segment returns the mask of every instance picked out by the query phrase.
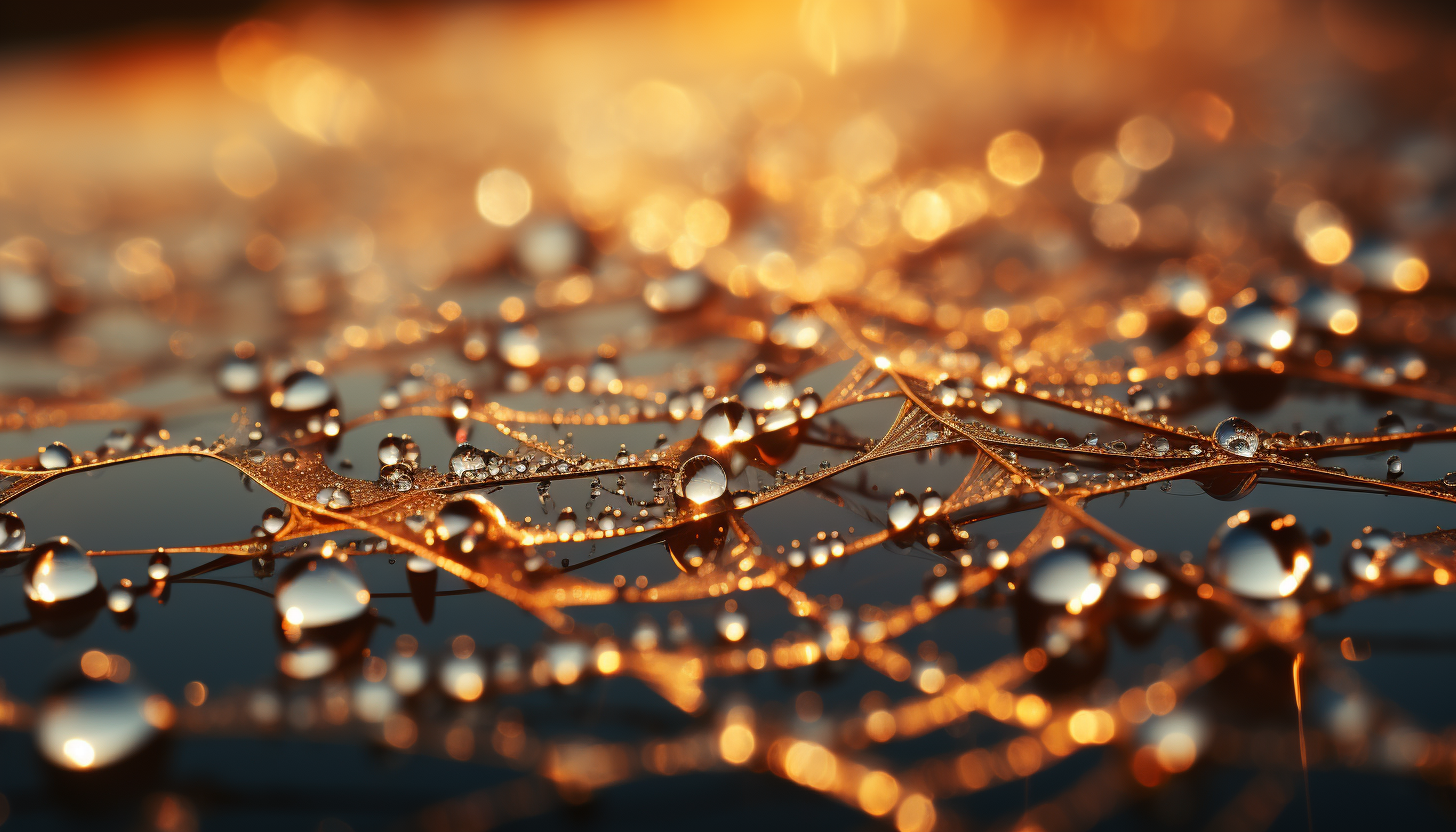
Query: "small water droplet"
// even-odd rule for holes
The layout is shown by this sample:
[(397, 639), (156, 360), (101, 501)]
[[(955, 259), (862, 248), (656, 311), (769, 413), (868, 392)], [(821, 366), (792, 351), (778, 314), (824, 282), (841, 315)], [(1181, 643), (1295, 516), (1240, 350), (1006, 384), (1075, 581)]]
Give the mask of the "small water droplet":
[(98, 576), (89, 556), (69, 538), (62, 536), (38, 544), (32, 553), (26, 567), (22, 588), (31, 601), (47, 605), (75, 599), (92, 592), (98, 585)]
[(578, 529), (578, 523), (574, 509), (570, 507), (566, 507), (559, 514), (555, 524), (554, 530), (557, 537), (564, 540), (570, 537), (576, 533)]
[(14, 551), (24, 548), (26, 543), (26, 531), (24, 523), (19, 516), (12, 512), (7, 512), (0, 513), (0, 551)]
[(54, 765), (71, 770), (87, 770), (103, 768), (119, 762), (138, 752), (156, 733), (156, 729), (148, 719), (148, 698), (146, 692), (130, 682), (85, 679), (44, 700), (36, 718), (35, 741), (40, 753)]
[(751, 439), (755, 432), (755, 425), (743, 404), (731, 401), (723, 401), (712, 406), (704, 415), (699, 425), (698, 435), (717, 447), (724, 447)]
[(111, 612), (120, 615), (130, 611), (134, 604), (134, 594), (128, 589), (118, 584), (109, 591), (107, 598), (107, 605)]
[(309, 370), (296, 370), (288, 375), (271, 394), (269, 402), (273, 407), (287, 412), (298, 413), (321, 409), (334, 400), (335, 392), (331, 383), (325, 377)]
[(1105, 581), (1090, 550), (1079, 544), (1069, 544), (1062, 548), (1047, 551), (1031, 563), (1024, 579), (1025, 590), (1035, 600), (1046, 605), (1058, 607), (1073, 605), (1079, 609), (1094, 604), (1100, 599)]
[(467, 479), (474, 479), (482, 476), (493, 462), (497, 468), (500, 463), (499, 455), (492, 451), (479, 449), (472, 445), (466, 443), (458, 446), (452, 454), (449, 460), (449, 468), (451, 472)]
[(266, 533), (270, 535), (277, 534), (286, 524), (289, 514), (289, 507), (270, 507), (264, 510), (261, 521), (261, 526)]
[(815, 391), (808, 390), (799, 396), (799, 412), (800, 418), (806, 420), (814, 417), (817, 413), (822, 405), (822, 399)]
[(1387, 460), (1387, 475), (1393, 478), (1403, 474), (1403, 463), (1400, 456), (1396, 455), (1391, 455)]
[(926, 517), (932, 517), (939, 513), (944, 503), (943, 498), (934, 489), (927, 487), (925, 491), (919, 498), (921, 514)]
[(170, 575), (171, 559), (166, 553), (157, 553), (151, 556), (147, 569), (147, 573), (149, 578), (154, 581), (161, 581), (166, 579)]
[(721, 464), (708, 455), (696, 455), (684, 461), (678, 472), (674, 485), (676, 493), (698, 505), (706, 504), (723, 496), (727, 492), (728, 476)]
[(1398, 414), (1392, 411), (1388, 411), (1378, 419), (1375, 432), (1378, 435), (1389, 435), (1402, 433), (1407, 431), (1406, 425), (1402, 417)]

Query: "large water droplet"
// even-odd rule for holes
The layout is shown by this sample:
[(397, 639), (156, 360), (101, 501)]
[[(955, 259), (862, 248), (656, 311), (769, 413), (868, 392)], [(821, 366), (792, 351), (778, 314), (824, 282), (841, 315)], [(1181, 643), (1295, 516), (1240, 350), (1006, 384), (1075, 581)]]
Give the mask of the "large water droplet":
[(70, 467), (73, 463), (73, 455), (69, 447), (60, 442), (54, 442), (39, 451), (39, 463), (42, 468), (48, 470), (57, 470)]
[(14, 551), (24, 548), (26, 541), (26, 532), (24, 524), (20, 517), (12, 512), (2, 512), (0, 516), (0, 551)]
[(816, 415), (822, 404), (822, 398), (816, 393), (810, 390), (800, 396), (799, 401), (799, 414), (802, 419), (809, 419)]
[(222, 390), (230, 394), (241, 395), (254, 392), (261, 386), (263, 379), (262, 367), (256, 357), (241, 358), (235, 355), (229, 355), (219, 368), (217, 376), (217, 383)]
[(130, 611), (134, 604), (135, 597), (131, 590), (118, 584), (110, 590), (107, 596), (107, 606), (114, 613), (120, 615)]
[(381, 469), (379, 478), (380, 482), (391, 487), (398, 493), (408, 492), (414, 488), (414, 477), (415, 471), (410, 465), (399, 463), (401, 464), (386, 465)]
[(724, 447), (751, 439), (755, 431), (755, 426), (744, 405), (738, 402), (724, 401), (714, 405), (705, 412), (699, 426), (698, 435), (718, 447)]
[(1389, 435), (1402, 433), (1407, 431), (1406, 425), (1402, 417), (1398, 414), (1392, 411), (1388, 411), (1378, 419), (1375, 432), (1379, 435)]
[(1312, 547), (1308, 538), (1291, 516), (1263, 509), (1236, 515), (1216, 533), (1209, 546), (1207, 568), (1210, 577), (1234, 593), (1252, 599), (1275, 599), (1291, 595), (1298, 589), (1312, 566)]
[(325, 558), (318, 556), (305, 556), (291, 562), (279, 578), (274, 606), (288, 626), (304, 628), (323, 627), (355, 619), (367, 611), (370, 595), (361, 577), (351, 565), (337, 558)]
[(57, 603), (79, 598), (94, 590), (98, 584), (98, 576), (89, 556), (67, 537), (63, 536), (37, 544), (27, 564), (23, 585), (26, 595), (33, 601), (45, 604)]
[(1297, 326), (1297, 319), (1292, 310), (1276, 306), (1264, 299), (1260, 299), (1233, 311), (1229, 316), (1225, 328), (1229, 335), (1248, 345), (1275, 351), (1280, 351), (1292, 345)]
[(167, 554), (159, 552), (155, 554), (150, 558), (147, 570), (148, 577), (154, 581), (161, 581), (166, 579), (170, 574), (171, 559)]
[(1070, 544), (1062, 548), (1046, 552), (1031, 563), (1025, 578), (1025, 588), (1029, 595), (1038, 602), (1051, 606), (1064, 606), (1078, 611), (1097, 602), (1101, 597), (1105, 581), (1089, 549), (1081, 545)]
[(467, 479), (473, 479), (482, 476), (491, 462), (500, 459), (498, 455), (492, 451), (479, 449), (467, 443), (458, 446), (452, 454), (449, 460), (449, 468), (451, 472)]
[(479, 508), (473, 501), (461, 499), (449, 502), (439, 510), (436, 518), (435, 531), (440, 538), (447, 539), (457, 537), (471, 528), (482, 516)]
[(271, 535), (276, 534), (283, 528), (287, 521), (289, 514), (289, 506), (281, 508), (269, 507), (262, 513), (261, 525), (265, 532)]
[(696, 504), (701, 505), (717, 499), (727, 492), (727, 473), (715, 459), (706, 455), (696, 455), (686, 460), (678, 471), (675, 492)]
[(284, 411), (298, 413), (319, 409), (329, 404), (336, 397), (331, 383), (323, 376), (308, 370), (296, 370), (288, 375), (270, 395), (270, 405)]
[(1259, 434), (1257, 429), (1248, 421), (1238, 417), (1229, 417), (1219, 423), (1214, 429), (1214, 439), (1216, 444), (1229, 453), (1243, 457), (1253, 457), (1259, 447)]
[(121, 761), (141, 749), (156, 734), (156, 729), (147, 718), (147, 694), (134, 684), (90, 679), (80, 682), (47, 699), (36, 714), (35, 739), (39, 751), (50, 762), (65, 769), (82, 770), (102, 768)]
[(532, 324), (521, 324), (507, 327), (501, 331), (497, 341), (499, 353), (510, 365), (520, 368), (528, 368), (535, 365), (541, 358), (541, 344), (539, 330)]
[(896, 491), (889, 503), (887, 511), (887, 518), (892, 530), (901, 531), (909, 527), (920, 513), (920, 506), (915, 497), (902, 489)]
[(738, 400), (747, 407), (756, 410), (776, 410), (787, 407), (795, 398), (793, 384), (781, 374), (766, 370), (755, 373), (744, 382), (739, 391)]

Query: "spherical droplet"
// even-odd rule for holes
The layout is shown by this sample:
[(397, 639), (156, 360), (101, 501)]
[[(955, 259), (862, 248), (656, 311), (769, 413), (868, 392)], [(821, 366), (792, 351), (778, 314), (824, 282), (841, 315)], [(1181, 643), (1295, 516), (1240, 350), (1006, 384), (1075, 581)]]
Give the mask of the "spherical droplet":
[(154, 581), (161, 581), (166, 579), (170, 574), (171, 561), (169, 556), (164, 553), (155, 553), (150, 559), (147, 569), (148, 577)]
[(449, 460), (449, 467), (451, 472), (468, 479), (477, 478), (485, 471), (491, 461), (499, 459), (498, 455), (488, 450), (483, 451), (469, 444), (465, 443), (458, 446), (452, 454)]
[(1387, 472), (1389, 476), (1394, 477), (1400, 476), (1403, 472), (1403, 463), (1399, 455), (1391, 455), (1387, 460)]
[(331, 383), (325, 377), (309, 370), (296, 370), (287, 376), (272, 393), (269, 401), (273, 407), (287, 412), (300, 413), (322, 408), (330, 403), (335, 397), (335, 392)]
[(229, 355), (218, 369), (217, 383), (224, 392), (235, 395), (241, 395), (254, 392), (260, 387), (263, 381), (262, 367), (256, 357), (241, 358), (235, 355)]
[(37, 544), (27, 564), (23, 584), (24, 591), (32, 601), (47, 604), (62, 602), (81, 597), (94, 590), (98, 584), (98, 576), (89, 556), (68, 538), (63, 536)]
[(566, 507), (559, 514), (555, 524), (554, 531), (558, 538), (563, 539), (569, 538), (577, 532), (578, 528), (578, 524), (575, 512), (571, 507)]
[(920, 513), (920, 506), (915, 497), (902, 489), (896, 491), (889, 503), (887, 511), (887, 519), (892, 529), (900, 531), (909, 527)]
[(287, 521), (289, 514), (289, 507), (285, 506), (284, 508), (269, 507), (262, 513), (261, 525), (265, 532), (271, 535), (276, 534), (283, 528)]
[(698, 505), (702, 505), (717, 499), (726, 493), (728, 479), (726, 471), (715, 459), (706, 455), (696, 455), (686, 460), (679, 470), (675, 490), (681, 496)]
[(1388, 411), (1378, 419), (1375, 431), (1377, 435), (1389, 435), (1402, 433), (1407, 431), (1406, 425), (1402, 417), (1393, 411)]
[(932, 517), (939, 513), (944, 503), (943, 498), (933, 489), (927, 488), (921, 496), (919, 500), (921, 513), (926, 517)]
[(1243, 457), (1253, 457), (1259, 447), (1259, 434), (1257, 429), (1248, 421), (1238, 417), (1229, 417), (1219, 423), (1214, 429), (1214, 440), (1219, 447), (1232, 454)]
[(1031, 563), (1025, 578), (1025, 588), (1029, 595), (1038, 602), (1051, 606), (1064, 606), (1078, 611), (1097, 602), (1101, 597), (1105, 581), (1089, 549), (1080, 545), (1070, 544), (1062, 548), (1046, 552)]
[(1240, 512), (1221, 528), (1209, 544), (1207, 567), (1210, 577), (1234, 593), (1252, 599), (1275, 599), (1291, 595), (1298, 589), (1312, 566), (1312, 544), (1292, 516), (1262, 509), (1251, 512)]
[(816, 415), (819, 409), (822, 405), (822, 398), (816, 393), (812, 391), (808, 391), (799, 397), (799, 414), (802, 419), (809, 419)]
[(744, 406), (756, 410), (775, 410), (788, 407), (794, 399), (794, 386), (786, 377), (772, 371), (764, 370), (753, 374), (740, 388), (738, 399)]
[(755, 432), (755, 425), (743, 404), (731, 401), (723, 401), (712, 406), (704, 415), (700, 423), (698, 432), (699, 436), (718, 447), (724, 447), (751, 439)]
[(39, 463), (42, 468), (48, 470), (57, 470), (70, 467), (73, 463), (73, 455), (69, 447), (60, 442), (54, 442), (41, 450), (39, 454)]
[(26, 532), (24, 524), (20, 517), (12, 512), (2, 512), (0, 516), (0, 551), (14, 551), (24, 548), (26, 541)]
[(35, 740), (40, 753), (53, 764), (65, 769), (82, 770), (103, 768), (123, 760), (141, 749), (155, 734), (157, 730), (148, 718), (148, 697), (144, 691), (131, 683), (87, 679), (44, 701), (36, 717)]
[(134, 595), (130, 590), (118, 584), (110, 590), (107, 597), (107, 606), (114, 613), (119, 615), (130, 611), (134, 604)]
[(352, 565), (339, 559), (316, 556), (305, 556), (292, 561), (279, 578), (275, 598), (275, 608), (288, 626), (304, 628), (323, 627), (354, 619), (364, 614), (368, 607), (370, 595), (361, 577)]

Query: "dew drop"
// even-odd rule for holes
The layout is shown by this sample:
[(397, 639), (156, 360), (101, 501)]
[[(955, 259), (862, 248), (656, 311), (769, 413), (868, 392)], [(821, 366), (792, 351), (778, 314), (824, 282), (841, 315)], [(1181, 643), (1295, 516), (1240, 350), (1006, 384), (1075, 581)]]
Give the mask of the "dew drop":
[(557, 537), (564, 540), (570, 537), (576, 533), (578, 529), (578, 525), (576, 515), (574, 511), (571, 507), (566, 507), (559, 514), (555, 524), (554, 530)]
[(1063, 548), (1048, 551), (1031, 563), (1024, 580), (1026, 591), (1036, 601), (1051, 606), (1073, 606), (1079, 609), (1094, 604), (1100, 599), (1105, 581), (1093, 558), (1091, 551), (1082, 545), (1069, 544)]
[(7, 512), (0, 513), (0, 551), (15, 551), (25, 547), (26, 539), (26, 531), (24, 523), (19, 516), (12, 512)]
[(494, 462), (499, 466), (499, 455), (489, 450), (481, 450), (467, 443), (458, 446), (452, 454), (449, 460), (450, 471), (467, 479), (478, 478)]
[(822, 405), (822, 398), (812, 390), (808, 390), (799, 397), (799, 412), (800, 418), (805, 420), (813, 418), (817, 413)]
[(98, 769), (120, 762), (140, 750), (156, 734), (156, 729), (148, 719), (148, 697), (144, 691), (131, 683), (86, 679), (45, 700), (36, 717), (35, 738), (38, 750), (50, 762), (64, 769), (77, 770)]
[(62, 536), (38, 544), (31, 555), (26, 568), (23, 585), (26, 595), (34, 602), (49, 604), (67, 601), (86, 595), (98, 586), (98, 576), (89, 556), (67, 537)]
[(934, 490), (928, 487), (919, 499), (921, 513), (926, 517), (932, 517), (939, 513), (944, 503), (943, 498)]
[(361, 577), (352, 565), (339, 559), (311, 555), (292, 560), (279, 578), (275, 598), (275, 608), (288, 626), (303, 628), (323, 627), (355, 619), (364, 614), (368, 607), (370, 595)]
[(254, 392), (263, 384), (263, 373), (260, 363), (256, 357), (241, 358), (235, 355), (230, 355), (219, 368), (217, 375), (217, 383), (224, 392), (235, 395), (242, 395)]
[(1253, 457), (1259, 447), (1259, 431), (1248, 421), (1238, 417), (1229, 417), (1219, 423), (1214, 429), (1214, 440), (1218, 446), (1229, 453), (1242, 457)]
[(914, 496), (901, 489), (896, 491), (889, 503), (887, 511), (887, 519), (892, 529), (899, 531), (906, 529), (913, 523), (921, 511), (920, 505)]
[(134, 604), (134, 596), (131, 591), (121, 585), (117, 585), (110, 590), (107, 597), (107, 605), (111, 612), (120, 615), (130, 611)]
[(723, 496), (727, 492), (728, 476), (721, 464), (708, 455), (695, 455), (684, 461), (678, 472), (675, 484), (675, 493), (698, 505), (706, 504)]
[(1388, 411), (1378, 419), (1375, 431), (1377, 435), (1389, 435), (1402, 433), (1407, 430), (1406, 425), (1402, 417), (1398, 414), (1392, 411)]
[(41, 450), (39, 454), (39, 465), (46, 470), (56, 470), (68, 468), (73, 464), (73, 456), (69, 447), (60, 442), (54, 442)]
[(744, 405), (734, 401), (722, 401), (712, 406), (704, 415), (699, 425), (698, 435), (719, 448), (749, 440), (754, 436), (755, 426)]
[(267, 534), (273, 535), (282, 530), (287, 521), (289, 514), (289, 508), (285, 506), (284, 508), (272, 507), (265, 509), (262, 515), (261, 526)]
[(1400, 455), (1391, 455), (1387, 460), (1387, 475), (1393, 478), (1403, 474), (1403, 463)]
[(270, 403), (273, 407), (287, 412), (300, 413), (322, 408), (329, 404), (336, 396), (332, 385), (325, 377), (309, 370), (296, 370), (287, 376), (271, 394)]
[(383, 484), (393, 487), (396, 492), (403, 493), (410, 491), (414, 488), (414, 469), (405, 464), (385, 465), (381, 470), (379, 480)]
[(1312, 544), (1290, 515), (1263, 509), (1231, 517), (1232, 526), (1224, 524), (1209, 544), (1207, 567), (1210, 577), (1234, 593), (1248, 598), (1270, 600), (1292, 595), (1299, 587), (1312, 566)]
[(452, 418), (459, 420), (464, 420), (470, 415), (470, 401), (463, 397), (457, 396), (451, 399), (449, 403), (449, 412)]
[(166, 579), (171, 573), (171, 559), (166, 553), (156, 553), (150, 558), (147, 570), (148, 577), (154, 581), (161, 581)]

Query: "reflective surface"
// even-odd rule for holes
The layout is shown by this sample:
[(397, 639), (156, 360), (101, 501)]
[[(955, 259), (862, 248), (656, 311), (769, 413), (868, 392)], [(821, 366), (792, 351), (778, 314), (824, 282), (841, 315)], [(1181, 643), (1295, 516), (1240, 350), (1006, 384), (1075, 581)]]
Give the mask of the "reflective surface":
[(934, 829), (1435, 828), (1451, 825), (1450, 585), (1456, 564), (1451, 201), (1456, 161), (1444, 20), (1345, 2), (1016, 4), (805, 1), (716, 5), (466, 5), (419, 9), (288, 9), (208, 35), (149, 36), (12, 57), (0, 95), (0, 504), (0, 698), (0, 820), (6, 829), (879, 828)]

